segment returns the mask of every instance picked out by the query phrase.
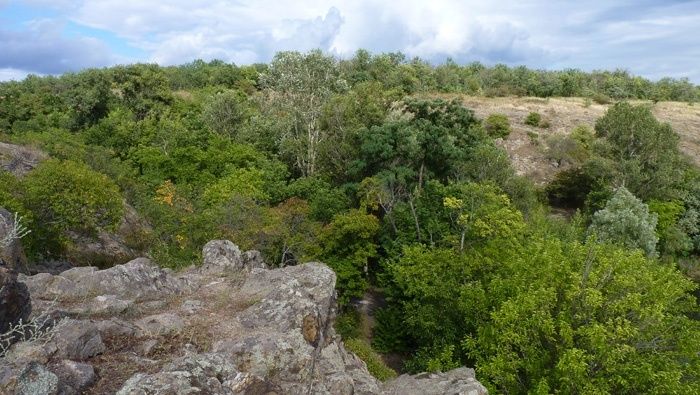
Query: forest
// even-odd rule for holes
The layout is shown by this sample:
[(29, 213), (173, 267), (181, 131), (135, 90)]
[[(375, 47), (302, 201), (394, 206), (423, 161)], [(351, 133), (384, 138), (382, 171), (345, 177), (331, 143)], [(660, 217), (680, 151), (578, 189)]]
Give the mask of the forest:
[[(270, 265), (285, 266), (320, 260), (336, 271), (339, 314), (337, 329), (349, 347), (366, 361), (371, 372), (381, 380), (403, 372), (443, 371), (460, 366), (475, 367), (478, 379), (494, 393), (700, 394), (700, 293), (700, 169), (679, 150), (679, 137), (670, 125), (657, 120), (650, 110), (658, 101), (700, 102), (700, 88), (685, 79), (648, 80), (622, 71), (538, 70), (500, 65), (442, 63), (435, 65), (397, 53), (374, 54), (361, 50), (347, 60), (316, 51), (278, 53), (270, 63), (240, 66), (220, 61), (196, 61), (178, 66), (135, 64), (0, 83), (0, 141), (37, 148), (51, 156), (21, 178), (0, 169), (0, 207), (19, 214), (30, 232), (22, 241), (31, 261), (67, 260), (76, 265), (110, 266), (124, 262), (97, 261), (76, 255), (71, 235), (94, 236), (98, 231), (115, 229), (129, 206), (150, 225), (128, 242), (162, 266), (177, 270), (199, 262), (203, 245), (211, 239), (229, 239), (243, 248), (259, 250)], [(544, 186), (517, 174), (499, 141), (508, 137), (512, 120), (500, 113), (480, 119), (458, 99), (460, 95), (495, 97), (584, 97), (586, 102), (610, 106), (593, 128), (578, 127), (559, 142), (559, 160), (571, 163)], [(369, 334), (355, 303), (370, 291), (383, 299)], [(532, 113), (525, 122), (547, 128), (540, 114)], [(385, 356), (400, 360), (400, 367), (386, 365)]]

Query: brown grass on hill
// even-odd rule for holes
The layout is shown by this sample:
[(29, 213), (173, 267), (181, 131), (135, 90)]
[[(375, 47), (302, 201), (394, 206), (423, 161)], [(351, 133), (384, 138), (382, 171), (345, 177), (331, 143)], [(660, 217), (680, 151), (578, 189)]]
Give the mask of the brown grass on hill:
[[(494, 98), (442, 94), (429, 96), (447, 99), (460, 98), (466, 107), (473, 109), (481, 120), (493, 113), (501, 113), (507, 115), (511, 124), (512, 132), (505, 140), (499, 143), (508, 153), (518, 174), (524, 175), (541, 185), (549, 181), (560, 169), (556, 164), (546, 158), (545, 152), (546, 146), (545, 142), (549, 136), (569, 133), (577, 126), (583, 124), (593, 128), (596, 120), (604, 115), (609, 105), (602, 105), (587, 101), (583, 98), (564, 98), (498, 97)], [(635, 104), (646, 104), (651, 106), (653, 114), (661, 121), (670, 123), (681, 139), (680, 148), (694, 163), (700, 166), (700, 104), (695, 105), (679, 102), (661, 102), (654, 104), (649, 101), (631, 101)], [(530, 126), (523, 123), (530, 112), (539, 112), (550, 124), (549, 129)]]

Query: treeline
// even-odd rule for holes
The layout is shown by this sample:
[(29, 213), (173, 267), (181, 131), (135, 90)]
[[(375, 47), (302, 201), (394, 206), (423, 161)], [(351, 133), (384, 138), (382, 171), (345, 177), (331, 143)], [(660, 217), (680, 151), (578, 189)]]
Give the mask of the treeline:
[[(212, 238), (228, 238), (247, 249), (259, 249), (271, 265), (291, 265), (311, 260), (323, 261), (335, 270), (341, 315), (338, 328), (358, 353), (372, 359), (373, 373), (386, 378), (392, 373), (372, 356), (375, 351), (400, 353), (408, 371), (443, 370), (462, 365), (476, 366), (478, 378), (497, 393), (697, 393), (700, 389), (700, 332), (695, 284), (688, 276), (697, 275), (700, 246), (700, 172), (678, 151), (678, 137), (669, 125), (656, 121), (647, 105), (613, 104), (592, 130), (583, 126), (553, 145), (557, 157), (572, 164), (544, 189), (515, 174), (507, 154), (494, 141), (509, 136), (509, 118), (496, 114), (482, 121), (458, 100), (446, 101), (414, 93), (461, 92), (478, 94), (577, 95), (694, 101), (698, 89), (686, 81), (664, 80), (654, 83), (622, 73), (547, 72), (449, 63), (435, 67), (394, 54), (372, 56), (362, 50), (349, 61), (314, 52), (280, 52), (269, 64), (239, 67), (221, 62), (197, 62), (177, 67), (133, 65), (0, 84), (0, 137), (6, 141), (40, 148), (53, 156), (21, 179), (0, 171), (0, 206), (22, 214), (32, 231), (26, 240), (33, 260), (70, 258), (73, 234), (89, 235), (116, 228), (128, 202), (152, 225), (132, 242), (161, 265), (177, 268), (199, 262), (201, 247)], [(371, 287), (386, 297), (370, 344), (360, 335), (358, 317), (350, 306)], [(571, 210), (572, 218), (551, 215), (551, 205)], [(659, 96), (667, 87), (675, 96)]]

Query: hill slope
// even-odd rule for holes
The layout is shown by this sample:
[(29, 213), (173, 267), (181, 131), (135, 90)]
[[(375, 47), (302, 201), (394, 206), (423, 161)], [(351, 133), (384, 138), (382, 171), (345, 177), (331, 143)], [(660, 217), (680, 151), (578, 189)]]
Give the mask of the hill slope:
[[(584, 98), (551, 98), (547, 99), (527, 97), (498, 97), (494, 98), (467, 96), (439, 95), (444, 98), (460, 97), (466, 107), (473, 109), (478, 117), (483, 119), (493, 113), (501, 113), (507, 115), (511, 124), (512, 132), (501, 144), (507, 151), (517, 172), (540, 184), (547, 183), (559, 169), (545, 157), (546, 138), (558, 134), (568, 134), (577, 126), (583, 124), (593, 128), (597, 119), (603, 115), (609, 106), (593, 103), (587, 106)], [(648, 103), (652, 108), (652, 112), (660, 121), (670, 123), (681, 139), (680, 148), (695, 164), (700, 165), (700, 106), (692, 106), (687, 103), (677, 102), (660, 102), (654, 105), (647, 101), (636, 101), (635, 104)], [(538, 112), (551, 123), (550, 128), (545, 129), (527, 125), (523, 122), (530, 112)], [(538, 137), (533, 141), (527, 134), (537, 133)]]

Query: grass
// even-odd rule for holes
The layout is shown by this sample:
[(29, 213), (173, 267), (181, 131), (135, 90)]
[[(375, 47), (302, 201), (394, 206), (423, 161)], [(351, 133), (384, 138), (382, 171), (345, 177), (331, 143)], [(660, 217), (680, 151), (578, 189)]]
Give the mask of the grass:
[(372, 349), (371, 345), (361, 339), (351, 338), (344, 341), (346, 348), (355, 354), (366, 363), (368, 371), (376, 378), (381, 381), (385, 381), (396, 377), (398, 373), (386, 365), (379, 354)]

